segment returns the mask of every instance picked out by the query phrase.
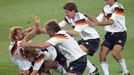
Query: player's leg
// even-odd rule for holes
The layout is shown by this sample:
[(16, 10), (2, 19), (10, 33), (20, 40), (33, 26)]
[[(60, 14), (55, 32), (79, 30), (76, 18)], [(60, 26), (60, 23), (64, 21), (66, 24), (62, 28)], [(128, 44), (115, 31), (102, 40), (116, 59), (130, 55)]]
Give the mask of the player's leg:
[[(82, 39), (78, 41), (78, 43), (83, 51), (87, 53), (89, 56), (93, 56), (95, 52), (96, 52), (98, 48), (100, 43), (100, 39), (98, 37), (97, 39), (93, 39), (85, 40)], [(88, 70), (89, 74), (91, 74), (98, 75), (99, 73), (97, 67), (95, 67), (88, 59), (87, 61), (87, 65), (86, 69)]]
[(128, 72), (127, 67), (126, 69), (125, 59), (121, 56), (120, 52), (122, 51), (122, 46), (118, 45), (115, 45), (112, 51), (112, 55), (119, 64), (122, 70), (123, 74), (127, 74)]
[(115, 39), (115, 44), (112, 51), (112, 54), (115, 59), (119, 64), (121, 67), (123, 74), (124, 75), (128, 75), (129, 73), (126, 67), (125, 60), (121, 55), (120, 53), (122, 50), (124, 46), (126, 41), (127, 33), (125, 32), (117, 32), (119, 33), (115, 33), (113, 36)]
[(28, 75), (29, 73), (29, 71), (27, 70), (20, 70), (20, 75)]
[(100, 55), (100, 61), (101, 67), (103, 71), (104, 75), (109, 75), (108, 64), (106, 60), (107, 55), (109, 52), (109, 48), (108, 48), (104, 46), (102, 46), (100, 52), (99, 57)]

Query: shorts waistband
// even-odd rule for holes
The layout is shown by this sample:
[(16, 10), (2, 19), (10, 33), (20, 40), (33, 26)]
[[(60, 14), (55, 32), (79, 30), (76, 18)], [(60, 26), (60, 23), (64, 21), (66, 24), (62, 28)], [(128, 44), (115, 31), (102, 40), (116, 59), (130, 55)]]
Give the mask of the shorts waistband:
[(97, 38), (93, 39), (88, 39), (86, 40), (82, 39), (83, 41), (94, 40), (100, 40), (100, 38)]
[(109, 34), (114, 35), (115, 34), (126, 33), (126, 31), (122, 31), (124, 32), (106, 32)]

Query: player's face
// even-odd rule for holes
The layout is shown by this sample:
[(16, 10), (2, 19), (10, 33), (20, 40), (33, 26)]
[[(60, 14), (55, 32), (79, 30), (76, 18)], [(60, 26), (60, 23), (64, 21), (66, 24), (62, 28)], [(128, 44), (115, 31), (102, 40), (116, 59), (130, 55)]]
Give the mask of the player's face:
[(17, 40), (22, 40), (24, 38), (24, 34), (22, 30), (21, 29), (17, 29), (19, 30), (16, 30), (17, 34)]
[(54, 32), (50, 30), (47, 30), (47, 34), (48, 33), (50, 37), (54, 36)]
[(71, 11), (64, 9), (65, 15), (69, 17), (70, 18), (74, 18), (76, 13), (75, 11)]
[(111, 6), (113, 5), (115, 1), (113, 0), (105, 0), (105, 3)]

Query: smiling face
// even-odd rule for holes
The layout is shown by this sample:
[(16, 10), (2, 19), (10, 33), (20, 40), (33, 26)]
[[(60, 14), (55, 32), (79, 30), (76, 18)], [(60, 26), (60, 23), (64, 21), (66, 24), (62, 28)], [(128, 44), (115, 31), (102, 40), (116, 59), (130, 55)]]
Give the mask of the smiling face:
[(64, 9), (64, 12), (66, 16), (70, 18), (74, 18), (76, 14), (76, 12), (72, 10), (73, 11), (70, 11), (66, 9)]
[(74, 18), (76, 14), (78, 11), (76, 4), (73, 2), (69, 2), (65, 4), (63, 8), (64, 10), (65, 15), (70, 18)]
[(24, 38), (24, 34), (22, 30), (21, 29), (17, 29), (16, 32), (16, 37), (15, 35), (16, 40), (22, 40)]
[(24, 34), (22, 30), (22, 27), (16, 26), (14, 26), (10, 28), (9, 39), (10, 37), (11, 41), (18, 41), (23, 39), (24, 38)]

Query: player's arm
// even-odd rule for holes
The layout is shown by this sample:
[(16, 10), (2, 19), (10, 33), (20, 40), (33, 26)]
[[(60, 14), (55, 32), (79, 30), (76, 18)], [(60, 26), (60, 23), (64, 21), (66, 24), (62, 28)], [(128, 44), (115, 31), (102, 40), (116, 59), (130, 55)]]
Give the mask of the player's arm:
[(96, 22), (88, 21), (88, 25), (89, 24), (92, 26), (106, 26), (111, 25), (115, 22), (111, 19), (109, 20), (108, 20), (100, 22)]
[(37, 30), (37, 34), (46, 34), (47, 32), (45, 28), (46, 27), (40, 27), (38, 31)]
[(43, 43), (27, 43), (26, 41), (22, 41), (20, 46), (22, 47), (26, 47), (39, 48), (43, 49), (48, 47), (52, 45), (52, 44), (47, 42)]
[(85, 19), (80, 19), (82, 20), (77, 21), (75, 26), (74, 29), (75, 30), (70, 30), (66, 31), (71, 35), (74, 36), (78, 36), (80, 32), (84, 30), (85, 27), (87, 27), (87, 23)]
[(28, 27), (30, 28), (27, 28), (22, 32), (27, 33), (28, 33), (32, 31), (33, 27)]
[(79, 34), (80, 33), (74, 30), (67, 30), (67, 33), (73, 36), (78, 36)]
[(65, 17), (63, 21), (62, 19), (62, 21), (58, 23), (60, 27), (60, 28), (64, 28), (68, 23), (67, 19)]
[[(97, 21), (94, 21), (88, 20), (87, 23), (92, 26), (105, 26), (112, 25), (114, 23), (114, 19), (110, 18), (109, 20), (106, 20), (104, 15), (104, 11), (103, 11), (98, 15), (100, 16), (96, 17)], [(111, 15), (114, 16), (114, 13)]]
[(35, 58), (35, 62), (34, 60), (35, 63), (33, 67), (33, 70), (31, 74), (29, 75), (37, 75), (38, 71), (41, 67), (41, 65), (42, 65), (44, 61), (46, 61), (45, 57), (46, 59), (46, 55), (42, 53), (43, 54), (39, 54), (41, 55), (37, 57), (39, 58)]
[(33, 38), (36, 34), (39, 29), (40, 22), (40, 18), (38, 17), (33, 18), (35, 19), (35, 24), (30, 32), (25, 36), (23, 40), (27, 41)]
[(98, 21), (97, 20), (96, 18), (88, 14), (87, 16), (86, 12), (84, 15), (89, 19), (86, 21), (90, 20), (94, 22)]

